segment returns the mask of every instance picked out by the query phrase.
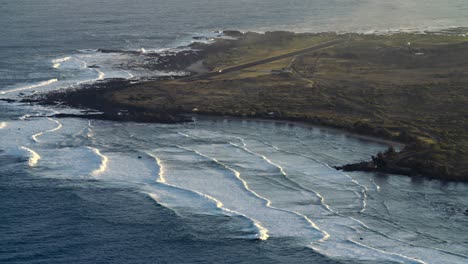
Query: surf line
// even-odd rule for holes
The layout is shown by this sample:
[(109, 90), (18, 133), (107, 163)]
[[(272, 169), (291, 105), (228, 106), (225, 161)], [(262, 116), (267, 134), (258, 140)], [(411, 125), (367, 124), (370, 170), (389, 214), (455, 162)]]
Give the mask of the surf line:
[(397, 253), (389, 252), (379, 249), (368, 246), (360, 243), (351, 239), (349, 239), (350, 242), (362, 247), (379, 252), (383, 254), (402, 259), (411, 261), (412, 263), (427, 264), (429, 264), (421, 260), (413, 258), (408, 256), (402, 255)]
[[(448, 254), (466, 258), (467, 256), (455, 253), (437, 248), (432, 248), (414, 244), (395, 238), (373, 229), (368, 226), (361, 221), (351, 217), (348, 218), (356, 222), (362, 226), (369, 231), (375, 233), (384, 237), (390, 240), (396, 241), (410, 246), (417, 247), (432, 249)], [(306, 158), (311, 159), (315, 161), (315, 159), (309, 157), (304, 155), (279, 149), (277, 146), (261, 141), (264, 145), (267, 145), (275, 149), (276, 151), (288, 153), (305, 157)], [(382, 250), (373, 248), (357, 242), (355, 241), (351, 241), (369, 249), (378, 251), (382, 253)], [(244, 147), (247, 147), (245, 140), (239, 137), (233, 137), (240, 141)], [(330, 211), (341, 217), (347, 217), (339, 213), (334, 211), (330, 209)], [(385, 250), (385, 254), (394, 255), (399, 255), (399, 254), (391, 252), (386, 252)], [(380, 186), (373, 182), (375, 185), (377, 190), (380, 191)], [(384, 204), (388, 211), (388, 206), (384, 203)], [(408, 256), (408, 258), (412, 260), (414, 259)], [(319, 193), (318, 196), (323, 198)], [(238, 146), (229, 142), (232, 145)], [(254, 151), (251, 153), (255, 155)], [(320, 163), (322, 162), (316, 161)], [(401, 255), (400, 256), (405, 257)], [(257, 154), (260, 155), (262, 154)]]
[(5, 91), (1, 91), (0, 94), (5, 94), (14, 92), (18, 92), (26, 90), (28, 90), (36, 88), (43, 86), (45, 86), (53, 83), (58, 82), (58, 79), (54, 78), (55, 79), (49, 79), (51, 80), (41, 82), (36, 84), (30, 85), (27, 86), (14, 89)]
[[(361, 221), (353, 217), (349, 217), (342, 214), (333, 210), (327, 205), (326, 207), (332, 212), (339, 216), (351, 219), (351, 220), (356, 222), (366, 229), (371, 232), (373, 232), (387, 238), (388, 239), (400, 242), (405, 244), (409, 244), (407, 242), (394, 238), (383, 233), (375, 230), (371, 228)], [(276, 151), (283, 152), (295, 155), (303, 156), (304, 157), (315, 161), (316, 160), (307, 156), (292, 152), (286, 151), (287, 150), (282, 150), (275, 146), (264, 142), (261, 142), (264, 144), (273, 147)], [(317, 195), (323, 199), (323, 203), (325, 200), (321, 195), (317, 193)], [(242, 138), (238, 138), (238, 139), (242, 142)]]
[[(414, 247), (423, 248), (434, 250), (450, 255), (466, 258), (468, 258), (468, 256), (461, 254), (456, 253), (438, 248), (425, 246), (412, 243), (396, 238), (393, 237), (384, 233), (371, 228), (365, 224), (361, 221), (352, 217), (348, 218), (358, 223), (362, 226), (369, 231), (391, 240), (410, 246)], [(391, 252), (390, 252), (386, 252), (389, 254), (399, 254)], [(416, 234), (421, 235), (421, 233), (419, 232), (415, 232)], [(360, 244), (359, 243), (355, 241), (351, 241), (356, 243)], [(365, 246), (367, 245), (362, 244), (361, 243), (360, 245)], [(366, 246), (371, 249), (375, 249), (370, 247)], [(380, 251), (382, 251), (378, 249), (374, 250)]]
[(146, 151), (147, 155), (148, 155), (153, 158), (156, 162), (158, 166), (159, 170), (158, 171), (158, 178), (156, 181), (156, 182), (164, 184), (168, 184), (164, 176), (165, 171), (161, 160), (156, 156), (151, 153), (147, 152)]
[(256, 238), (260, 240), (267, 240), (269, 237), (268, 233), (268, 229), (262, 226), (258, 221), (247, 216), (241, 213), (224, 207), (224, 205), (222, 202), (215, 198), (206, 194), (193, 190), (182, 188), (167, 182), (164, 175), (165, 171), (164, 166), (161, 160), (155, 155), (151, 153), (147, 152), (147, 154), (155, 160), (159, 168), (158, 173), (158, 178), (156, 181), (157, 183), (172, 187), (181, 190), (192, 192), (214, 203), (218, 209), (220, 209), (229, 213), (239, 215), (251, 221), (254, 226), (257, 230)]
[(21, 149), (27, 151), (29, 154), (28, 165), (31, 167), (35, 167), (38, 163), (38, 162), (41, 158), (41, 157), (38, 153), (31, 149), (24, 146), (22, 146)]
[(373, 178), (370, 178), (371, 183), (375, 186), (377, 192), (378, 190), (378, 193), (381, 189), (381, 187), (377, 184)]
[(52, 60), (53, 66), (53, 68), (58, 69), (61, 65), (61, 63), (65, 62), (71, 59), (71, 57), (63, 57), (65, 58), (60, 58)]
[[(361, 204), (361, 210), (358, 212), (362, 213), (366, 210), (367, 206), (367, 194), (368, 190), (367, 186), (360, 184), (359, 182), (349, 175), (341, 171), (337, 170), (333, 168), (329, 165), (314, 158), (298, 153), (280, 149), (277, 147), (271, 144), (269, 144), (263, 141), (259, 141), (262, 143), (273, 148), (277, 151), (294, 155), (300, 156), (318, 163), (323, 165), (329, 169), (339, 173), (340, 174), (348, 178), (353, 183), (361, 188), (361, 195), (360, 195), (362, 199)], [(357, 193), (355, 194), (359, 197)]]
[(238, 146), (238, 145), (231, 142), (228, 143), (231, 144), (231, 145), (242, 149), (248, 153), (260, 157), (268, 163), (276, 167), (277, 167), (280, 172), (288, 181), (302, 189), (306, 191), (311, 192), (320, 199), (321, 204), (325, 207), (325, 209), (332, 213), (337, 213), (326, 203), (325, 202), (325, 198), (319, 193), (313, 190), (307, 188), (301, 184), (296, 182), (290, 178), (286, 172), (283, 167), (282, 167), (265, 156), (255, 152), (247, 148), (247, 145), (243, 139), (239, 137), (234, 137), (241, 141), (243, 146)]
[(329, 239), (330, 235), (326, 231), (322, 230), (310, 219), (306, 216), (294, 211), (290, 211), (285, 209), (278, 208), (271, 205), (272, 204), (270, 200), (260, 195), (251, 189), (250, 188), (245, 180), (241, 176), (240, 172), (219, 161), (215, 158), (210, 157), (198, 151), (189, 148), (176, 145), (176, 147), (192, 152), (196, 153), (196, 154), (214, 162), (215, 163), (232, 172), (236, 178), (240, 181), (245, 189), (256, 197), (265, 202), (265, 206), (272, 209), (288, 213), (291, 213), (299, 216), (306, 220), (312, 228), (318, 231), (322, 234), (322, 238), (318, 242), (323, 242)]
[(96, 176), (94, 177), (98, 176), (107, 170), (107, 165), (109, 160), (108, 157), (102, 154), (99, 149), (91, 147), (88, 146), (87, 148), (91, 150), (93, 152), (98, 156), (100, 157), (101, 161), (100, 167), (92, 172), (91, 175)]
[(105, 74), (101, 71), (99, 69), (95, 69), (98, 74), (98, 78), (95, 80), (104, 80), (105, 78)]
[(46, 133), (54, 132), (60, 130), (63, 126), (60, 122), (56, 120), (51, 118), (47, 118), (48, 120), (56, 123), (57, 125), (58, 126), (52, 129), (41, 132), (38, 133), (33, 135), (31, 138), (37, 143), (41, 142), (37, 139), (41, 136)]
[(321, 205), (328, 211), (333, 214), (339, 215), (340, 214), (335, 211), (325, 202), (325, 198), (318, 192), (305, 187), (301, 184), (294, 181), (288, 176), (284, 169), (279, 165), (275, 163), (265, 156), (258, 153), (254, 152), (247, 148), (247, 146), (245, 142), (242, 138), (236, 137), (237, 138), (243, 143), (242, 147), (230, 142), (228, 143), (238, 148), (240, 148), (249, 153), (256, 156), (260, 157), (266, 161), (268, 163), (278, 168), (281, 174), (290, 182), (302, 189), (308, 192), (312, 192), (320, 201)]

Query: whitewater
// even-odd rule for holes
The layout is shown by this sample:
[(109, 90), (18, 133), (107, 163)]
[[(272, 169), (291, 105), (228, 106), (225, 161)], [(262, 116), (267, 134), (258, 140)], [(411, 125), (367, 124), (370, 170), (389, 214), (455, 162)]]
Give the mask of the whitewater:
[(137, 6), (123, 1), (66, 1), (50, 0), (35, 2), (21, 0), (2, 4), (0, 20), (5, 27), (0, 32), (0, 187), (0, 229), (4, 230), (0, 239), (0, 262), (107, 263), (133, 262), (138, 263), (305, 263), (466, 263), (468, 259), (466, 235), (468, 231), (468, 184), (448, 183), (385, 174), (336, 171), (333, 166), (365, 160), (388, 147), (388, 143), (360, 138), (338, 131), (295, 123), (227, 118), (197, 117), (192, 123), (172, 125), (129, 123), (55, 117), (59, 113), (82, 113), (80, 109), (34, 105), (19, 102), (23, 97), (64, 89), (74, 89), (116, 78), (137, 82), (162, 76), (185, 76), (187, 72), (155, 70), (159, 59), (171, 53), (190, 50), (187, 45), (199, 39), (210, 39), (219, 35), (218, 30), (231, 29), (260, 31), (285, 30), (308, 32), (334, 31), (363, 33), (437, 30), (468, 26), (468, 7), (464, 1), (356, 1), (265, 1), (225, 2), (206, 0), (197, 3), (141, 0)]

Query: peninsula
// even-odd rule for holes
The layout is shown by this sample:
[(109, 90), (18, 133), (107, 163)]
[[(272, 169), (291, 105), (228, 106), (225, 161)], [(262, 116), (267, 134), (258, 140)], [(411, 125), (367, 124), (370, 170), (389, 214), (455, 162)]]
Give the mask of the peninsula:
[(174, 57), (168, 64), (175, 69), (190, 71), (191, 75), (178, 78), (168, 78), (134, 83), (122, 80), (109, 80), (77, 90), (51, 93), (41, 97), (27, 100), (48, 104), (62, 103), (76, 107), (90, 108), (104, 112), (101, 118), (149, 122), (156, 121), (169, 123), (185, 121), (193, 114), (262, 118), (300, 121), (332, 127), (360, 134), (373, 136), (405, 143), (404, 149), (398, 152), (392, 148), (361, 163), (344, 165), (338, 169), (375, 171), (468, 182), (468, 41), (465, 28), (422, 34), (404, 33), (377, 35), (321, 33), (317, 34), (302, 34), (286, 32), (246, 33), (227, 31), (212, 44), (193, 43), (190, 47), (197, 52)]

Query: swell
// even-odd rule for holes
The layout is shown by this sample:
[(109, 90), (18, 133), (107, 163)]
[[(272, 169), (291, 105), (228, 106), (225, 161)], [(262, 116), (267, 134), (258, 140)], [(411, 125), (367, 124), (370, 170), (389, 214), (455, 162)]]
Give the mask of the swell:
[(260, 195), (250, 188), (248, 184), (241, 176), (240, 172), (221, 162), (215, 158), (206, 155), (196, 150), (176, 145), (176, 147), (184, 150), (192, 152), (211, 161), (225, 169), (231, 172), (239, 182), (240, 182), (244, 189), (259, 199), (264, 201), (264, 205), (269, 208), (279, 211), (293, 214), (298, 216), (305, 220), (310, 226), (312, 228), (322, 234), (322, 238), (318, 241), (322, 242), (327, 240), (331, 236), (325, 231), (320, 229), (311, 219), (304, 215), (297, 212), (279, 208), (272, 206), (272, 202), (266, 198)]
[[(344, 219), (349, 219), (357, 223), (364, 228), (364, 229), (390, 240), (414, 247), (423, 248), (434, 250), (450, 255), (465, 258), (467, 257), (464, 255), (437, 248), (418, 245), (393, 237), (377, 230), (373, 229), (361, 221), (353, 217), (344, 215), (331, 209), (330, 206), (325, 203), (325, 199), (320, 194), (297, 183), (297, 184), (305, 189), (313, 192), (317, 194), (317, 196), (323, 198), (321, 200), (324, 206), (327, 210)], [(235, 147), (240, 148), (250, 154), (260, 157), (270, 164), (276, 167), (281, 174), (287, 177), (287, 174), (284, 168), (272, 161), (267, 157), (248, 149), (244, 139), (236, 136), (230, 136), (237, 139), (242, 143), (242, 147), (229, 141), (229, 144)], [(290, 151), (283, 150), (274, 145), (258, 140), (262, 143), (273, 148), (277, 151), (293, 155), (297, 155), (314, 161), (326, 166), (327, 168), (335, 170), (326, 164), (308, 156)], [(414, 260), (414, 258), (390, 252), (383, 251), (363, 244), (359, 243), (362, 247), (366, 247), (367, 249), (394, 256), (399, 256), (405, 259)], [(347, 176), (355, 184), (362, 187), (365, 195), (367, 192), (367, 187), (359, 183), (352, 177), (344, 173), (339, 173)], [(178, 132), (181, 136), (198, 140), (203, 140), (203, 138), (196, 137), (182, 132)], [(380, 186), (374, 183), (377, 191), (380, 191)], [(365, 210), (366, 203), (362, 203)], [(359, 212), (364, 212), (364, 209)], [(291, 178), (290, 180), (295, 183)], [(363, 197), (366, 198), (367, 194)]]
[(367, 204), (367, 196), (368, 188), (364, 185), (360, 184), (359, 182), (349, 175), (341, 171), (336, 170), (326, 163), (312, 157), (299, 153), (285, 150), (281, 149), (274, 145), (263, 141), (259, 140), (262, 144), (269, 146), (275, 149), (276, 151), (289, 154), (300, 156), (318, 163), (323, 165), (330, 170), (332, 170), (348, 178), (353, 183), (361, 188), (361, 197), (362, 199), (361, 204), (361, 208), (360, 213), (362, 213), (366, 210)]
[(106, 171), (107, 169), (107, 165), (109, 160), (108, 157), (102, 154), (99, 149), (91, 147), (88, 146), (87, 148), (89, 149), (101, 159), (101, 162), (99, 168), (91, 172), (91, 176), (92, 175), (96, 177), (100, 175)]
[[(391, 226), (400, 230), (404, 230), (405, 232), (412, 233), (425, 238), (433, 241), (437, 243), (445, 243), (443, 244), (449, 243), (448, 241), (420, 232), (416, 230), (411, 230), (404, 227), (398, 224), (387, 219), (378, 217), (373, 215), (367, 214), (368, 217), (371, 217), (381, 222), (385, 222), (387, 225)], [(468, 256), (463, 254), (453, 252), (435, 247), (431, 247), (412, 243), (399, 239), (393, 237), (386, 234), (367, 227), (369, 231), (371, 231), (387, 238), (391, 240), (396, 241), (409, 246), (429, 249), (438, 251), (446, 254), (463, 258), (468, 259)]]
[(55, 79), (52, 79), (35, 84), (30, 85), (13, 89), (4, 91), (1, 91), (0, 94), (5, 95), (3, 94), (18, 92), (29, 90), (52, 84), (53, 83), (58, 82), (58, 79), (54, 78)]
[[(165, 170), (162, 160), (152, 153), (146, 152), (146, 154), (155, 160), (158, 167), (158, 177), (156, 181), (157, 183), (181, 190), (197, 194), (199, 196), (210, 201), (219, 209), (226, 212), (237, 215), (241, 216), (250, 221), (257, 231), (256, 239), (261, 240), (267, 240), (269, 237), (268, 233), (268, 229), (262, 226), (257, 220), (247, 217), (246, 215), (231, 209), (225, 208), (222, 202), (215, 198), (206, 194), (193, 190), (182, 188), (178, 186), (168, 183), (164, 176)], [(155, 200), (159, 203), (161, 201)]]
[[(232, 137), (237, 139), (242, 143), (242, 147), (229, 141), (228, 143), (234, 147), (243, 149), (246, 152), (253, 155), (261, 158), (270, 164), (277, 168), (281, 175), (283, 175), (286, 179), (286, 180), (300, 189), (304, 190), (305, 191), (313, 193), (320, 201), (322, 206), (328, 211), (332, 213), (337, 214), (327, 203), (326, 205), (325, 199), (322, 195), (314, 190), (307, 188), (299, 183), (298, 183), (290, 178), (287, 174), (283, 167), (282, 167), (278, 164), (272, 161), (267, 157), (258, 153), (254, 152), (251, 150), (247, 148), (247, 145), (244, 139), (240, 137), (236, 136), (232, 136)], [(190, 135), (180, 132), (177, 133), (183, 136), (194, 139), (198, 139), (191, 135)], [(272, 146), (277, 150), (279, 150), (276, 146), (270, 145)]]
[(25, 150), (29, 155), (28, 164), (30, 167), (34, 167), (37, 166), (38, 162), (41, 158), (41, 157), (38, 153), (31, 149), (27, 147), (23, 146), (19, 147), (23, 150)]
[(320, 201), (322, 206), (328, 211), (332, 213), (337, 213), (325, 202), (325, 198), (318, 192), (314, 190), (307, 188), (299, 183), (291, 179), (286, 172), (283, 167), (282, 167), (278, 164), (272, 161), (267, 157), (258, 153), (255, 152), (247, 148), (247, 143), (246, 145), (245, 140), (239, 137), (235, 137), (238, 139), (242, 142), (242, 146), (239, 146), (231, 142), (228, 143), (234, 146), (242, 149), (246, 152), (256, 156), (260, 157), (268, 163), (272, 165), (277, 168), (282, 176), (292, 184), (305, 191), (313, 193)]
[[(393, 237), (382, 232), (376, 230), (370, 227), (361, 221), (353, 217), (344, 215), (335, 211), (332, 211), (335, 213), (339, 216), (351, 219), (353, 221), (354, 221), (363, 227), (367, 230), (371, 232), (391, 240), (410, 246), (424, 248), (436, 250), (447, 254), (466, 258), (467, 256), (455, 253), (441, 249), (437, 248), (428, 247), (415, 244), (399, 239)], [(305, 155), (293, 152), (280, 149), (277, 146), (261, 141), (264, 144), (270, 146), (276, 150), (277, 151), (294, 155), (302, 156), (302, 157), (310, 159), (317, 162), (321, 162), (315, 159)], [(380, 186), (376, 184), (375, 184), (377, 189), (380, 190)], [(387, 253), (392, 254), (394, 253), (391, 253), (387, 252)], [(364, 246), (366, 245), (362, 244), (360, 244)], [(383, 220), (385, 219), (381, 219), (379, 220)], [(367, 215), (370, 216), (372, 215)], [(402, 228), (401, 226), (400, 229)], [(418, 233), (420, 232), (415, 232)]]
[(101, 71), (99, 69), (95, 69), (95, 70), (98, 74), (98, 76), (96, 80), (96, 81), (100, 80), (104, 80), (105, 78), (105, 74)]
[(389, 252), (362, 244), (358, 242), (351, 239), (348, 240), (348, 241), (354, 244), (364, 248), (379, 252), (386, 255), (396, 258), (397, 262), (398, 260), (402, 260), (405, 262), (409, 261), (409, 263), (414, 263), (425, 264), (429, 264), (425, 262), (424, 261), (407, 256), (401, 254)]
[(59, 121), (51, 118), (47, 118), (49, 121), (54, 122), (58, 125), (55, 128), (41, 132), (38, 133), (33, 135), (32, 136), (31, 138), (37, 143), (39, 143), (40, 142), (38, 138), (43, 135), (43, 134), (48, 133), (54, 132), (60, 130), (63, 126)]
[(60, 58), (52, 60), (53, 66), (53, 68), (58, 69), (61, 65), (61, 63), (65, 62), (71, 59), (71, 57), (63, 57), (65, 58)]

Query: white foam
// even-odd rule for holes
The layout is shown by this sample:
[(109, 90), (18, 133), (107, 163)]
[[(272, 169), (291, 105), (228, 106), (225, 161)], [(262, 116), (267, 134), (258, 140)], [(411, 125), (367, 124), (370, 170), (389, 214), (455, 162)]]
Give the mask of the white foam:
[[(240, 139), (243, 145), (239, 146), (231, 142), (228, 143), (232, 145), (233, 146), (241, 148), (246, 151), (246, 152), (254, 155), (260, 157), (268, 163), (272, 165), (278, 169), (282, 176), (283, 176), (290, 181), (297, 185), (306, 190), (308, 190), (308, 189), (297, 183), (291, 180), (288, 176), (283, 167), (275, 163), (265, 156), (254, 152), (247, 148), (247, 144), (245, 142), (242, 138), (237, 138)], [(304, 217), (309, 222), (310, 222), (313, 227), (322, 232), (323, 232), (324, 236), (323, 237), (320, 241), (323, 242), (329, 239), (330, 238), (330, 234), (323, 230), (318, 227), (311, 219), (304, 215), (294, 211), (291, 212), (293, 212)], [(325, 203), (325, 200), (323, 196), (322, 196), (318, 193), (314, 191), (312, 191), (313, 193), (319, 197), (322, 203), (329, 211), (333, 212), (329, 206)]]
[(108, 157), (102, 154), (99, 149), (91, 147), (86, 147), (91, 150), (96, 154), (96, 155), (100, 157), (101, 161), (101, 163), (98, 169), (94, 170), (91, 174), (96, 177), (103, 173), (107, 170), (107, 165), (109, 160)]
[(123, 72), (127, 73), (129, 75), (128, 78), (131, 79), (135, 77), (132, 73), (126, 70), (123, 70)]
[(48, 133), (54, 132), (59, 130), (63, 127), (61, 123), (57, 120), (51, 118), (47, 118), (48, 120), (56, 123), (58, 125), (55, 128), (41, 132), (35, 134), (31, 137), (36, 143), (40, 143), (39, 142), (38, 138), (43, 135), (43, 134)]
[(34, 89), (52, 84), (58, 82), (58, 79), (54, 78), (55, 79), (52, 79), (35, 84), (29, 85), (22, 87), (17, 88), (5, 91), (1, 91), (0, 94), (4, 94), (18, 92)]
[(7, 127), (7, 122), (0, 122), (0, 129), (3, 129)]
[(98, 69), (95, 69), (98, 74), (98, 76), (97, 80), (104, 80), (106, 75), (105, 74), (105, 73)]
[(38, 163), (38, 162), (41, 158), (41, 157), (38, 153), (31, 149), (27, 147), (23, 146), (22, 145), (21, 149), (27, 151), (29, 155), (28, 164), (31, 167), (35, 167)]
[(24, 115), (18, 118), (18, 119), (23, 121), (29, 118), (30, 117), (32, 116), (29, 114), (25, 114), (27, 115)]
[[(367, 196), (368, 190), (367, 186), (364, 185), (360, 183), (348, 174), (341, 171), (338, 171), (330, 166), (330, 165), (315, 158), (296, 152), (279, 149), (277, 146), (261, 141), (262, 143), (275, 149), (276, 151), (298, 156), (311, 160), (320, 164), (324, 166), (331, 171), (335, 172), (344, 176), (361, 189), (360, 191), (362, 199), (361, 202), (361, 207), (360, 211), (361, 213), (365, 211), (366, 210), (367, 202)], [(380, 189), (380, 185), (379, 187), (379, 191)]]
[(62, 57), (64, 58), (60, 58), (52, 60), (53, 66), (53, 68), (58, 69), (61, 65), (62, 63), (70, 60), (72, 58), (70, 57)]
[(158, 175), (158, 177), (157, 182), (162, 183), (166, 183), (166, 179), (164, 177), (164, 168), (161, 160), (156, 156), (148, 152), (147, 153), (148, 155), (155, 159), (156, 162), (159, 168)]
[(375, 248), (371, 247), (350, 239), (349, 241), (362, 247), (365, 248), (382, 253), (392, 258), (390, 259), (401, 263), (412, 263), (427, 264), (427, 263), (421, 260), (410, 257), (400, 254), (389, 252)]
[(381, 190), (381, 186), (378, 185), (372, 177), (370, 180), (373, 185), (375, 186), (376, 190), (376, 191), (380, 191)]
[[(279, 208), (272, 206), (271, 201), (255, 192), (242, 177), (238, 171), (214, 158), (206, 155), (196, 150), (180, 146), (176, 146), (180, 149), (189, 152), (185, 155), (192, 153), (219, 166), (221, 170), (225, 170), (231, 174), (230, 176), (217, 170), (203, 172), (204, 178), (198, 179), (193, 174), (190, 178), (184, 177), (184, 173), (178, 172), (174, 172), (168, 181), (181, 187), (188, 188), (207, 194), (221, 201), (225, 204), (229, 204), (225, 207), (240, 213), (251, 219), (254, 219), (271, 232), (270, 236), (293, 236), (299, 238), (314, 240), (319, 240), (326, 239), (328, 234), (319, 229), (311, 220), (304, 216), (295, 212)], [(203, 181), (210, 181), (209, 185)], [(207, 174), (213, 175), (211, 179)], [(285, 225), (286, 221), (289, 224)]]
[[(273, 179), (269, 176), (267, 181), (263, 181), (263, 184), (253, 182), (252, 188), (261, 192), (263, 196), (267, 196), (273, 202), (284, 204), (288, 210), (299, 212), (309, 217), (313, 217), (318, 226), (325, 229), (330, 235), (329, 240), (313, 242), (313, 247), (323, 254), (342, 259), (370, 260), (396, 260), (402, 263), (419, 263), (414, 261), (416, 256), (426, 261), (428, 252), (435, 250), (443, 253), (450, 254), (441, 250), (417, 245), (391, 236), (372, 228), (361, 220), (343, 214), (326, 206), (332, 214), (315, 209), (312, 204), (304, 204), (300, 202), (305, 193), (293, 190), (289, 193), (279, 194), (278, 184), (275, 187), (274, 196), (268, 196), (272, 187), (262, 189), (262, 185)], [(299, 154), (284, 155), (287, 151), (283, 151), (278, 147), (273, 147), (273, 152), (257, 144), (247, 148), (247, 144), (242, 138), (238, 138), (243, 144), (228, 144), (237, 148), (246, 148), (245, 152), (260, 158), (267, 163), (278, 169), (279, 174), (285, 174), (292, 177), (294, 181), (300, 180), (299, 183), (307, 184), (305, 188), (312, 186), (325, 190), (329, 188), (328, 181), (332, 180), (331, 184), (341, 184), (345, 186), (351, 184), (362, 189), (362, 183), (356, 184), (351, 176), (333, 170), (318, 161), (314, 164)], [(178, 134), (191, 139), (200, 144), (214, 141), (218, 144), (213, 144), (208, 148), (202, 148), (211, 153), (215, 153), (223, 159), (228, 160), (237, 166), (244, 168), (241, 163), (248, 161), (249, 163), (244, 167), (254, 170), (258, 175), (261, 163), (251, 157), (239, 156), (239, 152), (234, 155), (225, 155), (226, 151), (214, 151), (226, 148), (221, 144), (223, 137), (228, 143), (227, 134), (214, 134), (203, 131), (197, 130), (197, 137), (184, 133)], [(357, 236), (364, 236), (366, 244), (373, 246), (365, 248), (359, 245), (349, 246), (349, 239)], [(326, 192), (336, 202), (336, 188)], [(457, 259), (444, 254), (443, 258), (449, 258), (443, 263), (450, 263)], [(325, 203), (325, 195), (318, 193), (318, 196), (322, 198), (322, 203)], [(343, 195), (343, 202), (351, 202)], [(326, 172), (326, 175), (320, 175), (320, 171)], [(247, 180), (255, 179), (249, 176)], [(268, 158), (265, 153), (271, 154)], [(204, 137), (204, 133), (209, 134)], [(287, 202), (290, 197), (290, 203)], [(309, 175), (309, 171), (313, 173)]]
[[(256, 229), (258, 234), (254, 238), (261, 240), (267, 240), (269, 236), (268, 234), (268, 230), (264, 227), (257, 221), (248, 217), (241, 213), (224, 207), (223, 203), (219, 200), (209, 195), (191, 189), (187, 189), (171, 184), (167, 182), (164, 176), (165, 171), (164, 166), (160, 158), (155, 155), (151, 153), (147, 152), (148, 155), (155, 159), (159, 169), (157, 182), (168, 186), (189, 191), (195, 193), (201, 197), (213, 202), (216, 206), (218, 208), (231, 214), (239, 215), (244, 217), (250, 220)], [(160, 199), (154, 199), (160, 204)], [(154, 198), (154, 193), (152, 197)]]

